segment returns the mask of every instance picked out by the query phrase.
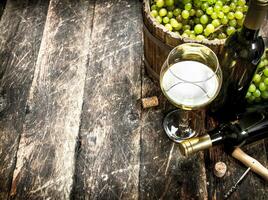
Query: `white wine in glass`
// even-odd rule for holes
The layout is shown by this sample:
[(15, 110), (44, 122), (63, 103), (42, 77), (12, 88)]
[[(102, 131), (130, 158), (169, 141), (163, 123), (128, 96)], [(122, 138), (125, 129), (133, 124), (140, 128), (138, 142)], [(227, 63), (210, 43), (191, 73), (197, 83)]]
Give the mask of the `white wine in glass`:
[(164, 128), (167, 134), (173, 141), (178, 142), (196, 135), (196, 131), (191, 126), (192, 119), (188, 118), (194, 116), (194, 112), (192, 111), (190, 115), (188, 110), (196, 110), (203, 108), (215, 99), (221, 87), (222, 81), (222, 74), (217, 57), (211, 49), (203, 45), (194, 43), (185, 43), (174, 48), (169, 54), (161, 70), (160, 77), (160, 84), (162, 91), (170, 102), (181, 110), (175, 110), (167, 115), (164, 120)]

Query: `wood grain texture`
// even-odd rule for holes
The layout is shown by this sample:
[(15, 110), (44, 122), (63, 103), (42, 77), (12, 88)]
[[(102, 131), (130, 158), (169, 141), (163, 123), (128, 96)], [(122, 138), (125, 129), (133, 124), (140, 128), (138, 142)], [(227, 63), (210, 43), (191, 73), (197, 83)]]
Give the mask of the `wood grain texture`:
[(139, 172), (140, 162), (140, 120), (141, 103), (137, 101), (140, 99), (141, 88), (140, 71), (142, 51), (142, 22), (141, 15), (137, 14), (141, 11), (141, 4), (137, 1), (133, 1), (123, 0), (119, 1), (105, 0), (98, 0), (95, 4), (94, 21), (91, 40), (91, 58), (88, 67), (82, 119), (80, 134), (80, 141), (81, 145), (78, 149), (78, 154), (76, 166), (75, 187), (73, 191), (73, 199), (138, 199)]
[(22, 132), (23, 124), (25, 118), (26, 106), (26, 101), (30, 88), (42, 37), (48, 5), (48, 1), (44, 0), (40, 1), (21, 1), (9, 0), (7, 4), (0, 22), (0, 70), (1, 82), (0, 111), (0, 194), (0, 199), (7, 199), (11, 185), (13, 171), (15, 167), (17, 149), (20, 136)]
[(206, 177), (202, 153), (189, 158), (184, 158), (179, 151), (178, 145), (170, 141), (164, 132), (162, 125), (163, 118), (170, 110), (175, 109), (166, 100), (164, 96), (162, 95), (158, 85), (154, 84), (146, 75), (143, 78), (142, 95), (143, 97), (157, 95), (159, 98), (160, 106), (157, 108), (145, 110), (142, 113), (141, 159), (140, 180), (140, 199), (207, 199), (206, 182)]
[(18, 150), (16, 168), (14, 172), (11, 193), (11, 199), (68, 199), (72, 188), (75, 160), (75, 149), (79, 128), (82, 105), (88, 55), (88, 48), (91, 25), (92, 12), (89, 1), (63, 0), (51, 0), (49, 6), (45, 28), (32, 84), (27, 102), (28, 109)]

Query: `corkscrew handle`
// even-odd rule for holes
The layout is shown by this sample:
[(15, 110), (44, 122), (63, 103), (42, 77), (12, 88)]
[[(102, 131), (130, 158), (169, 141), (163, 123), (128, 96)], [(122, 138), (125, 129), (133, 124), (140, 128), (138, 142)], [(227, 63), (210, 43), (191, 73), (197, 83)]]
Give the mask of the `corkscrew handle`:
[(256, 173), (262, 177), (267, 181), (268, 181), (268, 169), (265, 167), (255, 159), (251, 157), (244, 152), (239, 148), (234, 148), (236, 149), (232, 152), (232, 156), (243, 163), (245, 166), (249, 167), (252, 171)]

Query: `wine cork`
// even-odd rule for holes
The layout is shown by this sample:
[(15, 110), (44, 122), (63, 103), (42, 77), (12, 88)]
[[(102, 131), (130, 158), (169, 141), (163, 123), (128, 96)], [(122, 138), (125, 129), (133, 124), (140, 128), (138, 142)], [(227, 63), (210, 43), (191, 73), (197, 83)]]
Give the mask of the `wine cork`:
[(218, 162), (215, 164), (214, 171), (215, 176), (219, 177), (220, 178), (224, 176), (226, 174), (227, 168), (226, 164), (222, 162)]
[(142, 104), (143, 108), (148, 108), (158, 106), (159, 104), (158, 98), (155, 96), (151, 97), (145, 98), (142, 99)]

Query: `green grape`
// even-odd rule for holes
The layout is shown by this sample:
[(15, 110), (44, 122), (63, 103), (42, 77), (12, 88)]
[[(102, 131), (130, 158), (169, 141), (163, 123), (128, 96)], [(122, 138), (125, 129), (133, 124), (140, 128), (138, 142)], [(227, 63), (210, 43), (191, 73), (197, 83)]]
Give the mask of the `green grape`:
[(208, 24), (206, 27), (206, 28), (209, 33), (213, 33), (215, 31), (215, 27), (211, 24)]
[(185, 3), (184, 9), (188, 11), (190, 11), (192, 8), (192, 4), (191, 3), (187, 3), (186, 5)]
[(268, 77), (268, 67), (264, 67), (266, 68), (263, 70), (264, 75), (267, 77)]
[(264, 78), (263, 83), (264, 81), (265, 85), (268, 85), (268, 78), (266, 78), (268, 77)]
[(237, 20), (237, 24), (240, 26), (242, 26), (244, 21), (244, 18)]
[(218, 12), (222, 10), (220, 9), (223, 7), (216, 5), (214, 7), (214, 12)]
[(266, 100), (267, 98), (268, 100), (268, 91), (264, 91), (261, 93), (261, 97)]
[(157, 10), (153, 10), (150, 12), (151, 16), (155, 18), (157, 15), (158, 17), (158, 13)]
[(159, 11), (159, 16), (163, 17), (167, 15), (167, 10), (165, 8), (161, 8)]
[(188, 19), (190, 14), (189, 15), (189, 11), (185, 10), (183, 10), (181, 15), (182, 15), (183, 20), (184, 19)]
[(221, 19), (221, 23), (224, 25), (228, 24), (229, 19), (228, 18), (226, 15)]
[(191, 34), (196, 35), (194, 30), (191, 30)]
[(249, 87), (248, 91), (252, 93), (256, 91), (256, 87), (255, 84), (251, 83)]
[(178, 15), (176, 18), (178, 22), (182, 22), (183, 19), (181, 15)]
[(252, 95), (250, 94), (252, 93), (248, 92), (247, 91), (246, 98), (248, 98)]
[(236, 19), (242, 19), (244, 15), (243, 14), (241, 11), (236, 11), (235, 14), (234, 14)]
[(168, 11), (167, 16), (168, 18), (172, 18), (173, 16), (173, 12), (172, 11)]
[(206, 38), (202, 35), (198, 35), (197, 34), (196, 39), (201, 41), (205, 39)]
[(235, 11), (236, 7), (236, 4), (232, 2), (229, 6), (230, 8), (230, 10)]
[(195, 8), (201, 8), (202, 4), (202, 1), (199, 0), (195, 2), (194, 3)]
[(207, 37), (211, 34), (207, 29), (204, 29), (204, 35)]
[(189, 25), (184, 25), (182, 28), (184, 31), (192, 29), (191, 28), (191, 26)]
[(172, 18), (170, 19), (170, 23), (173, 28), (177, 27), (179, 23), (178, 22), (176, 19)]
[(189, 29), (185, 30), (184, 33), (186, 33), (188, 36), (188, 38), (190, 34), (192, 34), (191, 30)]
[(200, 22), (203, 24), (207, 24), (209, 19), (207, 15), (205, 14), (200, 17)]
[(237, 4), (237, 0), (232, 0), (233, 3)]
[(264, 82), (261, 82), (259, 85), (259, 90), (261, 91), (265, 91), (266, 90), (266, 86)]
[(181, 9), (180, 8), (176, 8), (173, 12), (174, 16), (176, 16), (176, 17), (181, 14)]
[(203, 32), (203, 26), (201, 24), (197, 24), (196, 26), (195, 24), (194, 30), (196, 34), (199, 34)]
[(230, 26), (231, 27), (227, 27), (226, 32), (228, 36), (235, 32), (236, 30), (234, 27)]
[(265, 66), (265, 62), (263, 60), (258, 64), (258, 68), (263, 68)]
[(165, 24), (169, 23), (170, 19), (168, 17), (164, 17), (162, 20), (164, 24)]
[(228, 13), (230, 11), (230, 7), (228, 5), (224, 5), (222, 8), (222, 10), (224, 13)]
[(185, 38), (189, 37), (187, 33), (184, 33), (180, 36), (185, 37), (187, 37)]
[(151, 10), (158, 10), (158, 8), (154, 3), (151, 7)]
[(222, 19), (224, 17), (224, 13), (221, 11), (217, 12), (217, 14), (218, 18)]
[(182, 23), (180, 23), (178, 22), (177, 26), (176, 26), (173, 28), (177, 31), (181, 30), (183, 26)]
[(261, 80), (261, 76), (259, 74), (255, 74), (253, 77), (253, 81), (256, 83), (259, 83)]
[(219, 39), (223, 39), (227, 38), (226, 34), (224, 33), (219, 33), (218, 36)]
[(158, 22), (161, 24), (162, 22), (162, 17), (160, 16), (156, 16), (156, 18), (155, 18), (157, 21)]
[(200, 17), (205, 13), (201, 10), (200, 9), (196, 10), (196, 17)]
[(238, 22), (234, 19), (229, 21), (229, 25), (233, 27), (236, 27), (237, 23)]
[(267, 66), (268, 64), (268, 60), (266, 59), (262, 60), (264, 61), (264, 65)]
[(211, 15), (212, 20), (213, 19), (217, 19), (217, 17), (218, 17), (216, 12), (213, 12)]
[(189, 37), (192, 39), (196, 39), (196, 36), (194, 34), (190, 34)]
[(206, 10), (209, 6), (210, 5), (206, 2), (204, 2), (205, 3), (202, 3), (201, 8), (205, 13)]
[(237, 3), (237, 5), (242, 6), (246, 4), (246, 1), (244, 0), (238, 0)]
[(256, 97), (260, 97), (261, 95), (261, 93), (259, 89), (256, 89), (254, 93), (253, 91), (253, 95)]
[(165, 0), (165, 5), (168, 6), (173, 6), (174, 4), (174, 0)]
[(248, 7), (249, 6), (245, 5), (243, 7), (243, 12), (247, 12), (248, 11)]
[(228, 19), (231, 20), (235, 18), (235, 16), (233, 12), (229, 12), (227, 15)]
[(220, 26), (221, 23), (219, 19), (216, 19), (212, 20), (211, 24), (216, 28), (219, 26)]
[(223, 2), (218, 0), (219, 1), (216, 1), (215, 5), (221, 7), (223, 6)]
[(164, 0), (157, 0), (156, 3), (156, 4), (158, 8), (162, 8), (165, 4)]
[(237, 11), (243, 12), (243, 7), (241, 6), (237, 6), (236, 8), (236, 12)]
[(175, 6), (170, 6), (168, 7), (167, 8), (168, 11), (173, 11), (175, 8)]
[(248, 99), (249, 102), (253, 102), (255, 99), (255, 98), (252, 94)]
[(170, 31), (174, 30), (173, 29), (171, 25), (172, 24), (166, 23), (168, 24), (165, 24), (166, 29), (168, 29)]
[(190, 16), (194, 16), (196, 13), (195, 9), (191, 9), (189, 12)]
[(199, 24), (200, 23), (200, 19), (196, 17), (195, 19), (194, 17), (194, 22), (195, 24)]
[(213, 12), (213, 7), (209, 7), (206, 9), (206, 13), (209, 15), (211, 15)]

